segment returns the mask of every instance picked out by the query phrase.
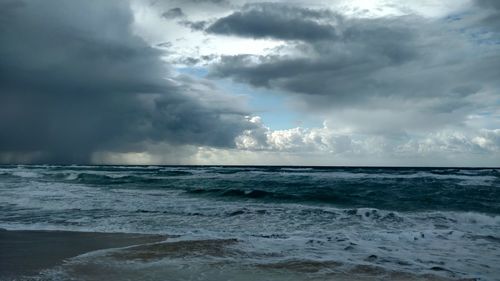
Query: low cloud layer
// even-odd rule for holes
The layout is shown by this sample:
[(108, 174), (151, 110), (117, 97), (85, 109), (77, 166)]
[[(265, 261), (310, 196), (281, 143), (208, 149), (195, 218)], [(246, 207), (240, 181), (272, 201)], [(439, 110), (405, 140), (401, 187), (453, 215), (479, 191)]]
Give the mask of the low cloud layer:
[(469, 153), (482, 155), (485, 159), (500, 152), (500, 129), (489, 130), (484, 129), (472, 134), (467, 134), (450, 130), (443, 130), (433, 133), (429, 133), (418, 136), (405, 135), (398, 138), (369, 134), (354, 134), (350, 132), (343, 132), (330, 128), (325, 123), (323, 127), (309, 129), (300, 127), (283, 130), (272, 130), (265, 126), (260, 118), (254, 117), (248, 120), (257, 125), (258, 129), (247, 130), (236, 139), (237, 146), (241, 149), (256, 151), (278, 151), (290, 153), (297, 152), (317, 152), (335, 155), (367, 156), (372, 155), (402, 157), (432, 157), (436, 154), (458, 154)]

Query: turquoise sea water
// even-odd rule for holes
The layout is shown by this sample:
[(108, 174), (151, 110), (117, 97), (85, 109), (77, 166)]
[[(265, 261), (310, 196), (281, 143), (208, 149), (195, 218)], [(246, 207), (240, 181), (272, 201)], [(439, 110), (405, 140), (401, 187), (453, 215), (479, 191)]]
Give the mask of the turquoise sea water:
[[(500, 169), (420, 168), (372, 168), (250, 167), (93, 166), (0, 166), (0, 229), (31, 229), (149, 233), (179, 235), (176, 241), (216, 239), (235, 239), (239, 242), (231, 247), (239, 251), (227, 259), (240, 265), (273, 264), (294, 261), (376, 266), (388, 270), (418, 274), (433, 274), (450, 278), (478, 278), (482, 280), (500, 280)], [(204, 267), (206, 260), (190, 264), (194, 269)], [(229, 272), (235, 267), (225, 267)]]

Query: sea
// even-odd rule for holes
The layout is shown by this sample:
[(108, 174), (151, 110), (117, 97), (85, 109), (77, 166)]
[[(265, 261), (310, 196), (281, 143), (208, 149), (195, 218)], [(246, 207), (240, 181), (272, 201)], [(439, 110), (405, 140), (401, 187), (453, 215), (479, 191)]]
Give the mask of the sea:
[(489, 280), (500, 280), (500, 168), (339, 167), (217, 166), (110, 166), (0, 165), (0, 228), (8, 230), (54, 230), (121, 233), (163, 234), (169, 237), (162, 245), (101, 250), (81, 255), (66, 261), (63, 265), (42, 272), (38, 280)]

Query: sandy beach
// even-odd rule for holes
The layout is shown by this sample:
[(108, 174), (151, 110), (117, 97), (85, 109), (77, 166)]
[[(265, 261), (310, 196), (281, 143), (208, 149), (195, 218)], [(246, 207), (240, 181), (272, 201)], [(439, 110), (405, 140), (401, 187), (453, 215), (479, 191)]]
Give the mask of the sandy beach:
[(25, 276), (29, 276), (36, 275), (39, 271), (60, 265), (66, 259), (96, 250), (129, 246), (133, 245), (150, 243), (165, 240), (167, 236), (136, 234), (114, 233), (82, 232), (62, 231), (14, 231), (0, 230), (0, 280), (6, 280), (15, 279)]

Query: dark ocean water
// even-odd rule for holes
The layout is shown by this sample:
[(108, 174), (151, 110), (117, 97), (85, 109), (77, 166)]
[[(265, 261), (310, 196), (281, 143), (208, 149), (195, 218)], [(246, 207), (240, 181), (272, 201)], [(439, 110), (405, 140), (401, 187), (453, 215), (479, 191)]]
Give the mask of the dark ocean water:
[[(219, 239), (238, 239), (238, 251), (248, 254), (231, 257), (232, 261), (241, 264), (263, 263), (268, 264), (293, 260), (331, 262), (353, 265), (371, 265), (390, 270), (420, 274), (430, 273), (453, 278), (473, 277), (482, 280), (500, 280), (500, 169), (432, 168), (379, 168), (235, 167), (105, 166), (0, 166), (0, 228), (13, 229), (36, 229), (147, 233), (180, 235), (180, 240)], [(259, 256), (258, 262), (251, 256)]]

